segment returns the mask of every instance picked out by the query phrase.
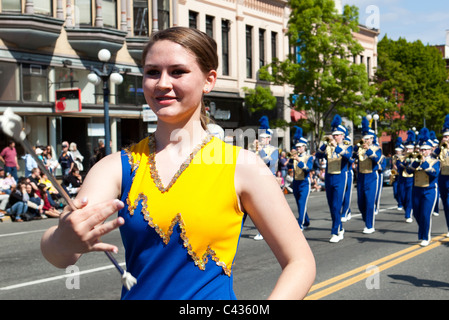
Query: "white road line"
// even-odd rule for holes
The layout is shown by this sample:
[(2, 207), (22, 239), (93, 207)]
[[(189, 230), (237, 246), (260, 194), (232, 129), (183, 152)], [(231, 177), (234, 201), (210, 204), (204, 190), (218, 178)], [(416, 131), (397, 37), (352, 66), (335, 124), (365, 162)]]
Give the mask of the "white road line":
[[(113, 265), (107, 265), (109, 266), (105, 266), (87, 270), (75, 273), (70, 273), (58, 276), (51, 277), (38, 280), (31, 281), (17, 284), (4, 287), (0, 288), (0, 291), (10, 290), (28, 286), (30, 286), (43, 283), (62, 279), (70, 277), (73, 277), (85, 274), (102, 271), (110, 269), (116, 267)], [(124, 267), (125, 263), (125, 262), (121, 263), (118, 264)]]
[(5, 234), (0, 234), (0, 238), (1, 237), (13, 236), (26, 234), (33, 233), (43, 232), (47, 230), (48, 229), (42, 229), (38, 230), (26, 231), (13, 233)]

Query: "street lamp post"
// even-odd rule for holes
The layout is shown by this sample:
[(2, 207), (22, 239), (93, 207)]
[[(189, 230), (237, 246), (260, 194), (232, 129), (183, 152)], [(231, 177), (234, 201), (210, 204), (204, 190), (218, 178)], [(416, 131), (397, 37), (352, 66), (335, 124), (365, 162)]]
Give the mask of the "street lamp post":
[(94, 84), (94, 85), (98, 85), (102, 80), (103, 84), (104, 117), (105, 141), (105, 147), (106, 155), (111, 154), (110, 142), (111, 138), (110, 133), (109, 104), (110, 91), (109, 84), (109, 79), (113, 83), (118, 85), (123, 82), (123, 78), (118, 69), (114, 66), (107, 66), (107, 63), (111, 57), (111, 53), (106, 49), (101, 49), (98, 53), (98, 59), (103, 62), (102, 70), (100, 70), (91, 66), (90, 70), (91, 70), (90, 74), (87, 77), (88, 81)]

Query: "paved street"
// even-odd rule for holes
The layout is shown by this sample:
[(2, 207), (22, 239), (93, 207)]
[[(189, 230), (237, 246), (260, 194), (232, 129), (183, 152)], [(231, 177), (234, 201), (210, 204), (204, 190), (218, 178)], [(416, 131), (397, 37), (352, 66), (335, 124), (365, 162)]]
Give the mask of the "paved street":
[[(345, 224), (345, 239), (337, 244), (329, 244), (331, 220), (324, 192), (311, 194), (309, 202), (309, 213), (312, 225), (305, 232), (316, 258), (317, 266), (317, 278), (307, 299), (340, 300), (367, 300), (372, 299), (391, 300), (414, 299), (449, 299), (449, 273), (446, 268), (449, 263), (449, 242), (444, 236), (447, 230), (443, 213), (433, 219), (432, 236), (434, 240), (427, 248), (418, 247), (417, 223), (406, 224), (402, 211), (396, 210), (391, 187), (385, 187), (382, 199), (381, 211), (376, 217), (376, 233), (369, 235), (362, 234), (363, 223), (356, 207), (356, 198), (354, 193), (353, 204), (353, 218)], [(81, 274), (78, 282), (72, 277), (66, 277), (74, 274), (53, 267), (44, 260), (40, 253), (39, 242), (44, 230), (58, 222), (54, 219), (21, 223), (0, 223), (0, 300), (11, 299), (30, 300), (34, 299), (53, 300), (78, 299), (120, 299), (120, 276), (103, 253), (93, 253), (83, 256), (77, 265)], [(234, 271), (234, 288), (238, 298), (244, 300), (254, 300), (265, 299), (269, 294), (280, 272), (280, 267), (265, 242), (252, 240), (257, 231), (249, 218), (245, 224)], [(119, 232), (117, 230), (103, 239), (121, 245)], [(287, 199), (297, 215), (297, 210), (292, 195), (286, 195)], [(124, 261), (123, 250), (116, 256), (119, 263)]]

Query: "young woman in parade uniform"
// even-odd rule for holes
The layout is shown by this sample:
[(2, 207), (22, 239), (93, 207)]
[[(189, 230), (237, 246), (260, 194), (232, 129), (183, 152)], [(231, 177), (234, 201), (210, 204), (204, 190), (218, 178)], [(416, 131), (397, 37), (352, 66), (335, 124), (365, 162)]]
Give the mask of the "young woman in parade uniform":
[[(354, 158), (351, 157), (348, 162), (348, 166), (346, 184), (344, 198), (342, 206), (341, 217), (341, 222), (348, 222), (351, 218), (351, 208), (352, 196), (354, 184), (354, 169), (353, 171)], [(347, 129), (346, 134), (344, 141), (344, 144), (352, 146), (352, 140), (349, 136), (349, 133)]]
[(362, 123), (363, 141), (354, 146), (354, 153), (353, 157), (357, 160), (357, 191), (358, 199), (357, 201), (359, 210), (365, 223), (365, 227), (362, 233), (369, 234), (375, 232), (375, 202), (378, 189), (379, 161), (382, 154), (381, 149), (373, 144), (375, 133), (369, 126), (368, 120), (364, 116)]
[(413, 181), (414, 181), (412, 173), (408, 173), (406, 169), (410, 163), (412, 155), (415, 149), (416, 141), (416, 134), (412, 129), (407, 132), (408, 137), (405, 143), (405, 154), (400, 157), (397, 161), (398, 173), (398, 196), (400, 197), (401, 201), (404, 211), (405, 220), (408, 224), (413, 222), (412, 216), (413, 214), (413, 203), (412, 199)]
[(440, 170), (440, 161), (431, 156), (432, 150), (432, 142), (429, 138), (429, 133), (427, 128), (423, 128), (420, 132), (420, 146), (421, 154), (415, 154), (410, 164), (407, 168), (407, 172), (413, 174), (414, 178), (413, 193), (413, 213), (418, 225), (418, 238), (421, 246), (426, 246), (430, 243), (431, 233), (432, 214), (437, 200), (438, 200), (438, 194), (437, 190), (438, 186), (438, 177)]
[(296, 144), (296, 152), (292, 151), (290, 161), (293, 165), (294, 174), (293, 187), (293, 192), (298, 208), (298, 222), (301, 229), (302, 230), (310, 225), (310, 221), (307, 212), (307, 205), (311, 189), (311, 183), (310, 172), (313, 168), (313, 163), (314, 159), (313, 156), (307, 154), (306, 150), (308, 141), (302, 137), (302, 128), (297, 128), (296, 134), (298, 138), (298, 142)]
[[(315, 264), (313, 255), (274, 176), (263, 161), (253, 153), (228, 144), (208, 134), (203, 96), (212, 90), (217, 80), (218, 59), (215, 41), (195, 28), (174, 27), (154, 33), (143, 51), (143, 89), (146, 100), (158, 118), (157, 130), (151, 136), (124, 150), (105, 157), (90, 170), (75, 200), (75, 205), (80, 209), (70, 212), (67, 207), (60, 218), (58, 225), (49, 229), (42, 238), (41, 246), (44, 256), (57, 267), (64, 268), (75, 263), (82, 254), (93, 251), (117, 252), (117, 246), (101, 242), (99, 238), (119, 227), (125, 249), (127, 269), (138, 281), (129, 291), (122, 290), (122, 299), (235, 299), (232, 284), (233, 266), (244, 219), (247, 213), (273, 251), (283, 270), (268, 299), (296, 299), (305, 297), (315, 278)], [(119, 210), (118, 218), (104, 221)]]
[(398, 183), (399, 177), (398, 162), (402, 157), (404, 149), (403, 141), (401, 137), (398, 137), (396, 141), (395, 149), (395, 153), (392, 157), (392, 162), (391, 167), (392, 165), (390, 180), (393, 190), (393, 195), (398, 205), (398, 210), (403, 210), (402, 199), (403, 198), (399, 196)]
[(341, 241), (344, 237), (344, 231), (341, 219), (341, 213), (346, 185), (348, 165), (352, 154), (352, 146), (343, 144), (343, 141), (346, 133), (346, 129), (342, 124), (341, 116), (336, 115), (331, 123), (332, 129), (332, 138), (330, 138), (321, 145), (317, 151), (316, 156), (319, 159), (326, 159), (327, 163), (325, 177), (325, 181), (326, 195), (331, 215), (332, 220), (331, 237), (329, 242), (334, 243)]
[[(440, 161), (440, 173), (438, 179), (438, 184), (444, 212), (446, 221), (447, 228), (449, 229), (449, 115), (446, 115), (443, 127), (443, 136), (441, 141), (438, 147), (434, 151), (436, 156)], [(448, 232), (446, 236), (449, 237), (449, 232)]]

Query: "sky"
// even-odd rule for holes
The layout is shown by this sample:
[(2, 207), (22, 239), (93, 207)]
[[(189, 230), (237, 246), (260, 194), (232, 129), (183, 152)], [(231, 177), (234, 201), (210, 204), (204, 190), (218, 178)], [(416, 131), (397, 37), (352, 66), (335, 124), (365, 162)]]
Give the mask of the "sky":
[(425, 45), (439, 45), (446, 44), (446, 30), (449, 30), (449, 0), (342, 0), (343, 5), (356, 5), (359, 9), (359, 23), (363, 25), (374, 27), (380, 30), (379, 41), (387, 34), (388, 38), (395, 40), (400, 38), (404, 38), (409, 42), (413, 42), (419, 39)]

